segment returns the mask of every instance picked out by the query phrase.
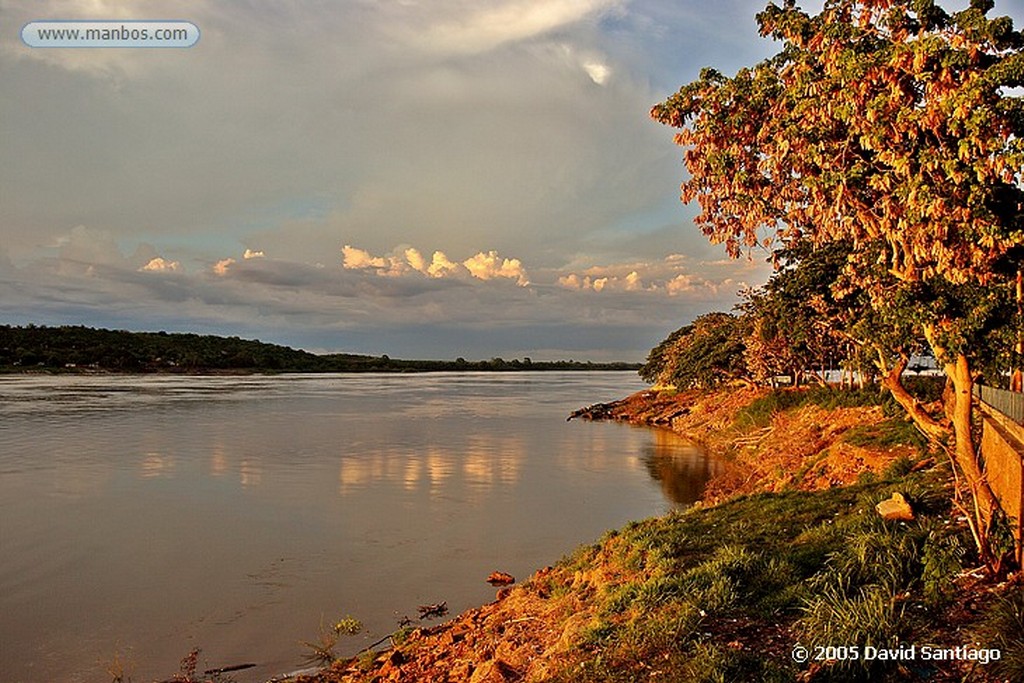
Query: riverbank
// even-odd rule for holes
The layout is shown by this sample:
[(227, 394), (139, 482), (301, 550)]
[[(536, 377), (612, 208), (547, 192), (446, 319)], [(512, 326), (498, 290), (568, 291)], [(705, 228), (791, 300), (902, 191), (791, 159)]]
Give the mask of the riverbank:
[[(744, 387), (701, 391), (642, 391), (615, 402), (587, 407), (573, 414), (581, 419), (612, 420), (670, 430), (692, 440), (723, 461), (722, 471), (709, 482), (702, 497), (703, 505), (712, 505), (740, 495), (791, 490), (811, 491), (851, 484), (866, 473), (880, 474), (896, 459), (916, 459), (926, 444), (895, 406), (887, 405), (877, 392), (841, 392), (826, 388), (813, 387), (800, 390), (774, 390)], [(924, 458), (922, 467), (933, 462)]]
[[(616, 403), (590, 407), (580, 418), (617, 420), (668, 428), (695, 440), (728, 463), (724, 473), (711, 482), (701, 508), (630, 524), (533, 575), (523, 584), (499, 590), (496, 601), (435, 627), (397, 630), (387, 651), (335, 662), (328, 670), (300, 680), (319, 683), (367, 681), (548, 681), (875, 680), (982, 681), (1019, 680), (1024, 671), (1024, 603), (1018, 590), (986, 583), (971, 559), (971, 540), (959, 516), (950, 510), (950, 475), (899, 417), (870, 395), (732, 389), (702, 394), (641, 392)], [(910, 502), (912, 521), (885, 521), (875, 506), (898, 493)]]

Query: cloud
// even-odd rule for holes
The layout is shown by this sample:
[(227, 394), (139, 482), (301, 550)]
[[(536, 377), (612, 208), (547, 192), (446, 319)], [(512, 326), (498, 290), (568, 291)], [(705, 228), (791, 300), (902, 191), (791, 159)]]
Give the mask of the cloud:
[(416, 248), (409, 248), (405, 249), (404, 253), (407, 261), (411, 268), (420, 272), (428, 272), (429, 265), (426, 261), (425, 257)]
[[(704, 277), (703, 264), (678, 255), (645, 262), (623, 262), (572, 269), (540, 268), (527, 274), (527, 265), (489, 249), (457, 262), (436, 251), (429, 260), (415, 247), (401, 246), (385, 257), (348, 245), (355, 261), (322, 265), (271, 258), (221, 259), (204, 268), (172, 270), (167, 256), (151, 256), (139, 266), (129, 258), (112, 259), (100, 248), (94, 254), (107, 262), (66, 261), (58, 255), (0, 269), (0, 296), (6, 322), (77, 323), (133, 329), (169, 329), (249, 336), (309, 348), (422, 357), (546, 357), (544, 349), (563, 349), (580, 359), (641, 359), (668, 331), (708, 310), (728, 310), (735, 300), (739, 280), (756, 272), (740, 261), (711, 267), (714, 277)], [(104, 244), (102, 231), (78, 230), (63, 246), (69, 249), (71, 241)], [(173, 273), (174, 277), (153, 277), (153, 273)]]
[(611, 73), (611, 69), (606, 64), (595, 61), (588, 61), (583, 63), (583, 68), (594, 82), (599, 85), (604, 85)]
[[(657, 96), (643, 75), (631, 72), (609, 48), (601, 23), (626, 12), (619, 0), (441, 0), (437, 2), (240, 4), (190, 0), (176, 10), (203, 30), (199, 44), (191, 50), (32, 50), (3, 35), (0, 134), (0, 156), (30, 161), (0, 169), (0, 185), (14, 201), (0, 202), (0, 217), (13, 258), (38, 257), (38, 245), (78, 224), (101, 226), (117, 241), (188, 244), (210, 263), (241, 243), (285, 259), (311, 261), (336, 248), (339, 235), (375, 254), (412, 237), (447, 254), (465, 254), (474, 244), (532, 259), (579, 241), (658, 197), (675, 202), (677, 159), (668, 134), (648, 122), (646, 112)], [(0, 11), (12, 26), (43, 17), (136, 18), (162, 16), (166, 5), (149, 0), (124, 4), (47, 1), (29, 4), (0, 0)]]
[(649, 293), (702, 300), (735, 294), (750, 283), (756, 286), (765, 280), (771, 271), (767, 264), (743, 259), (736, 260), (694, 261), (682, 254), (671, 254), (658, 261), (635, 261), (587, 267), (579, 271), (574, 270), (558, 276), (557, 283), (563, 288), (576, 291)]
[(107, 230), (90, 228), (84, 225), (77, 225), (68, 232), (56, 237), (50, 245), (56, 249), (61, 260), (96, 265), (110, 265), (123, 263), (124, 258), (111, 232)]
[(243, 254), (243, 258), (249, 260), (247, 259), (265, 258), (265, 254), (264, 251), (254, 251), (247, 248)]
[(438, 277), (455, 276), (462, 272), (460, 265), (451, 261), (442, 251), (435, 251), (432, 256), (432, 260), (427, 269), (427, 273), (434, 277)]
[[(529, 39), (584, 20), (622, 4), (611, 0), (506, 0), (499, 2), (447, 2), (440, 11), (447, 16), (425, 26), (416, 43), (428, 50), (449, 53), (473, 54), (493, 49), (508, 43)], [(431, 11), (437, 11), (437, 7), (431, 2)]]
[(366, 250), (346, 245), (342, 249), (344, 268), (352, 270), (372, 270), (382, 276), (399, 276), (417, 273), (434, 278), (462, 277), (469, 276), (479, 280), (512, 279), (522, 288), (530, 283), (526, 270), (519, 259), (499, 257), (497, 251), (479, 252), (459, 263), (453, 262), (444, 252), (434, 251), (429, 265), (420, 251), (412, 247), (398, 248), (389, 256), (375, 256)]
[(342, 248), (344, 268), (355, 269), (371, 268), (380, 269), (387, 268), (389, 264), (389, 260), (382, 257), (374, 257), (368, 251), (350, 246), (346, 245)]
[(212, 269), (215, 274), (219, 276), (226, 276), (229, 272), (230, 268), (237, 262), (232, 258), (226, 258), (216, 262)]
[(140, 272), (178, 272), (182, 271), (182, 267), (179, 261), (170, 261), (160, 257), (155, 257), (140, 268)]
[(480, 252), (464, 261), (463, 264), (470, 273), (475, 277), (482, 280), (488, 280), (496, 278), (507, 278), (515, 280), (519, 286), (525, 286), (529, 284), (529, 279), (519, 259), (503, 259), (498, 256), (497, 252), (492, 250), (486, 253)]

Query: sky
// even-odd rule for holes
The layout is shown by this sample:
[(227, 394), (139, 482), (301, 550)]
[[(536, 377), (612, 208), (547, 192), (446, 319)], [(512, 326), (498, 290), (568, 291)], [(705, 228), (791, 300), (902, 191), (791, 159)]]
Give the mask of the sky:
[[(108, 0), (0, 1), (0, 324), (81, 324), (100, 327), (238, 335), (320, 352), (343, 351), (411, 358), (512, 358), (640, 361), (670, 331), (711, 310), (730, 310), (744, 287), (761, 285), (770, 273), (763, 253), (732, 261), (692, 224), (697, 208), (679, 202), (682, 151), (672, 143), (673, 131), (650, 120), (647, 112), (710, 65), (727, 74), (775, 53), (780, 46), (758, 36), (754, 15), (765, 6), (761, 0), (201, 0), (116, 2)], [(19, 36), (26, 22), (58, 19), (181, 19), (200, 27), (201, 39), (188, 49), (30, 49)], [(1024, 0), (1001, 0), (994, 10), (1024, 24)], [(939, 3), (957, 10), (967, 1)]]

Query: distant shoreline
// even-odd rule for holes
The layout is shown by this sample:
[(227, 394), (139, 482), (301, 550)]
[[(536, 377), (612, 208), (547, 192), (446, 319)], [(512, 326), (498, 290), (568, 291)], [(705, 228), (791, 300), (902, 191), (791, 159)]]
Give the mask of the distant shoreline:
[[(537, 362), (531, 367), (482, 368), (474, 367), (429, 368), (425, 369), (407, 368), (383, 368), (328, 370), (277, 370), (234, 368), (176, 370), (167, 368), (148, 370), (125, 370), (98, 368), (46, 368), (0, 367), (0, 376), (26, 376), (30, 375), (47, 376), (69, 375), (78, 376), (141, 376), (152, 375), (175, 376), (246, 376), (305, 375), (386, 374), (419, 374), (442, 373), (464, 374), (481, 373), (497, 373), (510, 374), (536, 372), (636, 372), (642, 364), (590, 363), (580, 363), (567, 367), (556, 361), (551, 363)], [(453, 363), (449, 361), (398, 361), (413, 363)], [(559, 367), (536, 367), (550, 365)]]
[(574, 371), (638, 371), (642, 363), (578, 361), (574, 360), (534, 361), (528, 357), (509, 360), (497, 357), (486, 360), (412, 360), (347, 353), (318, 354), (254, 340), (188, 333), (136, 332), (73, 326), (48, 327), (31, 325), (24, 327), (0, 325), (0, 373), (7, 374), (161, 374), (206, 375), (309, 373), (371, 373)]

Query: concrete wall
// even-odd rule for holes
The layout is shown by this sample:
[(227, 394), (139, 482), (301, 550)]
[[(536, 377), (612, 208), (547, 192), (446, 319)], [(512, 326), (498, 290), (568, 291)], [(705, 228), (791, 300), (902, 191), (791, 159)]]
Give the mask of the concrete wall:
[(981, 403), (980, 408), (983, 420), (981, 454), (984, 461), (984, 471), (993, 491), (1000, 501), (1001, 507), (1011, 521), (1017, 545), (1017, 560), (1019, 566), (1024, 558), (1024, 517), (1021, 512), (1024, 507), (1024, 427), (1008, 419), (998, 412)]

